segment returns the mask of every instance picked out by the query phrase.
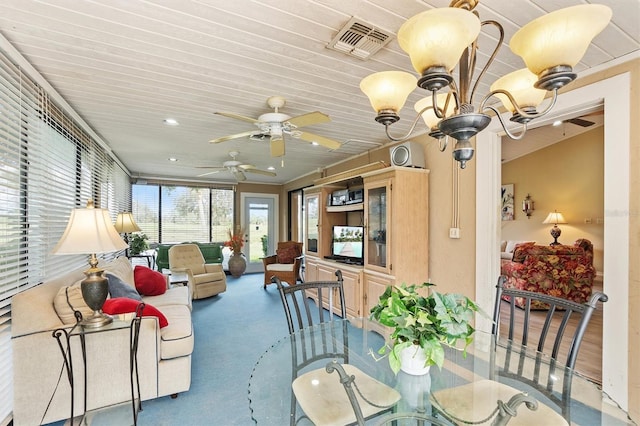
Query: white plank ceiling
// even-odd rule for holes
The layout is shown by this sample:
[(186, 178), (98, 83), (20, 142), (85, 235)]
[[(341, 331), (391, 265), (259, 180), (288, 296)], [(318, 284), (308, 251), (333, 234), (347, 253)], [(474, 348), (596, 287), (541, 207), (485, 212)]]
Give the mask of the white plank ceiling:
[[(229, 159), (228, 151), (239, 151), (238, 160), (263, 169), (274, 165), (277, 177), (248, 174), (250, 182), (281, 183), (388, 143), (382, 126), (374, 121), (374, 113), (359, 86), (360, 79), (373, 72), (394, 69), (413, 72), (408, 56), (400, 49), (394, 36), (406, 19), (426, 9), (448, 6), (449, 0), (147, 0), (1, 0), (0, 5), (0, 32), (44, 77), (109, 146), (135, 177), (169, 177), (198, 180), (203, 171), (195, 166), (218, 165)], [(342, 142), (341, 148), (332, 150), (287, 137), (283, 168), (279, 158), (270, 157), (268, 143), (241, 138), (217, 144), (207, 143), (211, 139), (254, 129), (253, 124), (213, 114), (218, 110), (256, 118), (270, 111), (265, 100), (275, 94), (288, 100), (281, 112), (294, 116), (318, 110), (329, 115), (333, 121), (304, 129)], [(477, 9), (482, 20), (495, 19), (504, 25), (506, 42), (480, 88), (480, 96), (497, 77), (523, 67), (522, 60), (510, 52), (507, 43), (518, 28), (534, 18), (563, 7), (590, 2), (583, 0), (481, 0)], [(640, 0), (597, 0), (613, 9), (613, 21), (594, 41), (576, 70), (579, 74), (640, 50)], [(325, 48), (352, 16), (394, 35), (389, 44), (365, 61)], [(401, 113), (402, 120), (391, 128), (394, 134), (406, 133), (414, 117), (413, 104), (426, 94), (416, 88)], [(480, 65), (485, 63), (497, 35), (491, 30), (480, 36)], [(216, 181), (235, 181), (231, 173), (223, 172), (207, 177)], [(165, 118), (177, 119), (179, 127), (162, 124)]]

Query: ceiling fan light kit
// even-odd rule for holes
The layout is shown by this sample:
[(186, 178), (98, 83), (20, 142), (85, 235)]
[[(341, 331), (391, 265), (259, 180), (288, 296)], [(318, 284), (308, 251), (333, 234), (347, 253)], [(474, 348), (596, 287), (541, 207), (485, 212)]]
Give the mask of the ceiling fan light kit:
[[(572, 69), (582, 58), (594, 37), (606, 27), (612, 16), (611, 8), (597, 4), (585, 4), (558, 10), (531, 21), (514, 34), (509, 44), (512, 51), (522, 57), (527, 67), (502, 77), (491, 85), (489, 93), (475, 107), (473, 98), (480, 82), (493, 62), (504, 39), (504, 30), (501, 24), (492, 20), (481, 22), (475, 9), (480, 0), (453, 0), (449, 7), (433, 9), (419, 13), (406, 21), (398, 32), (398, 44), (409, 56), (419, 78), (403, 71), (387, 71), (371, 74), (361, 81), (360, 88), (367, 95), (376, 114), (376, 121), (384, 125), (387, 137), (393, 141), (402, 141), (411, 136), (421, 116), (430, 130), (429, 135), (445, 141), (440, 144), (441, 152), (446, 148), (448, 136), (457, 141), (452, 154), (463, 169), (473, 156), (474, 149), (468, 140), (490, 125), (491, 117), (485, 113), (492, 111), (498, 118), (506, 134), (512, 139), (521, 139), (526, 132), (528, 122), (547, 114), (555, 105), (558, 90), (577, 78)], [(388, 127), (400, 119), (398, 114), (416, 85), (432, 93), (414, 105), (418, 114), (407, 134), (401, 137), (392, 137)], [(484, 26), (493, 26), (498, 32), (497, 42), (487, 62), (474, 81), (479, 35)], [(498, 98), (512, 115), (510, 121), (520, 124), (521, 130), (517, 135), (508, 128), (497, 108), (487, 102), (494, 97)], [(550, 103), (541, 112), (537, 109), (549, 91), (553, 93)], [(455, 81), (452, 71), (457, 65), (459, 80)], [(445, 88), (449, 90), (438, 95), (438, 91)]]
[(286, 104), (286, 100), (280, 96), (272, 96), (267, 99), (267, 105), (275, 111), (267, 113), (261, 115), (256, 119), (227, 112), (216, 112), (215, 114), (251, 123), (257, 126), (259, 129), (226, 136), (211, 140), (210, 143), (218, 143), (240, 138), (247, 137), (251, 140), (264, 140), (269, 136), (270, 144), (270, 152), (272, 157), (282, 157), (285, 153), (285, 135), (298, 139), (321, 145), (334, 150), (340, 148), (341, 143), (331, 139), (311, 133), (297, 130), (302, 127), (329, 122), (331, 121), (328, 115), (317, 111), (293, 117), (278, 111)]

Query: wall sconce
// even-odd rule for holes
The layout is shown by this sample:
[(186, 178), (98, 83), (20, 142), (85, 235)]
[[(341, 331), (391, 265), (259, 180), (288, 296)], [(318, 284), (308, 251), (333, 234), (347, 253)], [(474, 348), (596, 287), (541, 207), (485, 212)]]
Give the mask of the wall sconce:
[(529, 194), (527, 194), (527, 196), (523, 199), (522, 206), (522, 210), (526, 215), (528, 219), (529, 219), (534, 209), (534, 202), (531, 198)]

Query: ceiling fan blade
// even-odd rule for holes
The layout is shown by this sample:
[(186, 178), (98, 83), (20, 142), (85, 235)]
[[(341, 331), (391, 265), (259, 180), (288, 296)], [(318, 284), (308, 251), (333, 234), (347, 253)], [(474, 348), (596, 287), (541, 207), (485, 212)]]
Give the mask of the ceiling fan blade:
[(242, 171), (238, 170), (233, 170), (232, 172), (235, 177), (237, 180), (238, 181), (245, 181), (246, 179), (246, 177)]
[(275, 172), (258, 169), (255, 166), (251, 165), (240, 165), (242, 166), (238, 166), (243, 169), (243, 171), (251, 173), (261, 174), (267, 176), (276, 176)]
[(195, 168), (215, 169), (217, 169), (217, 171), (221, 171), (226, 170), (226, 168), (222, 166), (195, 166)]
[(306, 132), (295, 132), (294, 137), (295, 137), (311, 142), (315, 142), (321, 145), (330, 149), (336, 149), (340, 148), (341, 144), (340, 142), (325, 137), (310, 133)]
[(249, 137), (253, 134), (260, 131), (254, 130), (250, 131), (249, 131), (237, 134), (229, 135), (214, 139), (209, 141), (211, 143), (218, 143), (234, 139), (245, 137)]
[(279, 157), (284, 156), (285, 152), (285, 142), (283, 137), (281, 136), (277, 137), (272, 135), (271, 139), (270, 144), (271, 157)]
[(257, 119), (244, 116), (232, 113), (224, 112), (215, 112), (214, 114), (220, 115), (231, 118), (251, 123), (260, 123)]
[(197, 175), (197, 177), (203, 177), (209, 175), (218, 173), (223, 170), (215, 170), (213, 171), (212, 171), (205, 173)]
[(290, 119), (286, 121), (297, 128), (298, 128), (310, 125), (324, 123), (332, 121), (329, 116), (323, 113), (317, 111), (290, 118)]
[(573, 118), (571, 119), (567, 119), (566, 121), (573, 124), (583, 127), (589, 127), (595, 124), (594, 122), (582, 119), (583, 118)]

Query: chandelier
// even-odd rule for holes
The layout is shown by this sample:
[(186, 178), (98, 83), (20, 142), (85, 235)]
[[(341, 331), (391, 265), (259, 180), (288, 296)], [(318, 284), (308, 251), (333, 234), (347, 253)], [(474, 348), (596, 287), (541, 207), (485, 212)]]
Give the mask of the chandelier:
[[(449, 136), (457, 141), (452, 154), (463, 169), (475, 153), (469, 140), (489, 125), (491, 118), (486, 112), (494, 111), (506, 134), (512, 139), (521, 139), (526, 132), (528, 122), (549, 112), (555, 104), (558, 90), (576, 78), (573, 68), (582, 58), (593, 38), (605, 28), (612, 16), (611, 8), (603, 5), (593, 4), (580, 5), (558, 10), (533, 20), (516, 32), (510, 41), (510, 49), (523, 59), (527, 67), (501, 77), (490, 86), (490, 92), (474, 107), (474, 96), (480, 82), (495, 58), (504, 40), (504, 30), (501, 24), (492, 20), (481, 22), (475, 9), (479, 0), (453, 0), (449, 7), (432, 9), (418, 14), (407, 20), (398, 31), (398, 44), (410, 57), (413, 66), (420, 76), (419, 80), (410, 73), (399, 71), (387, 71), (371, 74), (361, 81), (360, 88), (368, 97), (377, 115), (375, 120), (384, 125), (387, 137), (395, 142), (405, 140), (412, 134), (421, 116), (429, 129), (429, 135), (439, 140), (439, 151), (445, 151)], [(418, 114), (406, 136), (397, 138), (390, 134), (388, 127), (399, 120), (398, 114), (416, 85), (432, 93), (416, 103), (415, 109)], [(499, 34), (496, 45), (488, 60), (474, 81), (479, 35), (483, 26), (495, 27)], [(487, 102), (495, 96), (511, 114), (510, 120), (522, 126), (518, 135), (510, 131), (497, 109)], [(550, 103), (539, 112), (538, 108), (549, 91), (553, 93)], [(452, 73), (457, 64), (459, 81), (454, 80)]]

